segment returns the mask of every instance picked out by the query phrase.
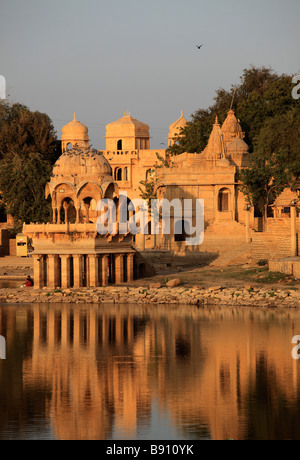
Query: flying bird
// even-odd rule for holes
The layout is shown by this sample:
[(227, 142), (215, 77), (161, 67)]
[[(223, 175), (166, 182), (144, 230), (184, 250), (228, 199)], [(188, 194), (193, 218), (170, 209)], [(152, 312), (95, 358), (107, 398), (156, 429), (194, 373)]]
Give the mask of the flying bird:
[(195, 46), (199, 49), (201, 49), (201, 48), (203, 45), (198, 46), (198, 45)]

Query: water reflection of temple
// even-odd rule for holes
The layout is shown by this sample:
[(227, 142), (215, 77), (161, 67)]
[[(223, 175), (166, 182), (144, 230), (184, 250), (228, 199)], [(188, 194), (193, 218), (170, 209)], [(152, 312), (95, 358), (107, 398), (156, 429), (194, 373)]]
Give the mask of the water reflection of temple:
[[(258, 425), (268, 415), (269, 430), (282, 429), (282, 434), (288, 426), (297, 425), (294, 421), (298, 415), (292, 408), (296, 407), (300, 385), (298, 363), (291, 358), (291, 338), (300, 331), (300, 315), (296, 312), (277, 312), (276, 317), (271, 312), (260, 310), (215, 309), (211, 310), (184, 309), (166, 307), (147, 309), (131, 306), (106, 309), (93, 306), (73, 307), (60, 305), (52, 308), (37, 306), (28, 309), (0, 308), (0, 333), (8, 330), (7, 339), (8, 353), (15, 341), (30, 331), (31, 341), (23, 339), (27, 351), (21, 356), (22, 383), (19, 389), (23, 394), (42, 388), (45, 399), (45, 412), (52, 425), (55, 436), (60, 439), (107, 439), (117, 433), (119, 438), (134, 439), (142, 428), (149, 426), (152, 410), (152, 400), (157, 399), (160, 410), (169, 413), (179, 438), (183, 435), (193, 439), (201, 437), (244, 439), (249, 431), (254, 430), (252, 409), (255, 404), (259, 415), (255, 421)], [(10, 389), (7, 382), (6, 397), (11, 399)], [(279, 408), (268, 414), (267, 406)], [(283, 402), (286, 413), (279, 412)], [(0, 383), (4, 376), (0, 365)], [(4, 391), (1, 384), (0, 396)]]

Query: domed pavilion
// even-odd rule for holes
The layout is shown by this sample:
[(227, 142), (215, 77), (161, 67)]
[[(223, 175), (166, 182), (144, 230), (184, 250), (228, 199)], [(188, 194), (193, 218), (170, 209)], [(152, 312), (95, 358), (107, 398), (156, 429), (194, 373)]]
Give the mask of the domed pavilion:
[(96, 204), (103, 198), (114, 198), (118, 196), (118, 186), (113, 181), (111, 168), (109, 163), (102, 154), (95, 150), (91, 150), (87, 148), (75, 148), (71, 150), (64, 152), (54, 165), (53, 172), (50, 182), (46, 185), (46, 199), (50, 196), (52, 200), (53, 218), (53, 223), (69, 222), (78, 223), (95, 223), (97, 219)]
[(80, 147), (87, 148), (89, 147), (89, 143), (88, 128), (83, 124), (76, 120), (76, 115), (74, 112), (74, 120), (69, 123), (62, 128), (62, 136), (61, 140), (62, 144), (62, 151), (70, 150), (74, 147)]
[(123, 117), (114, 122), (111, 123), (106, 126), (106, 151), (134, 151), (140, 149), (144, 150), (149, 149), (150, 141), (150, 129), (148, 125), (132, 117), (130, 112), (125, 112)]
[[(113, 180), (111, 167), (108, 162), (100, 152), (84, 147), (64, 151), (53, 167), (53, 173), (45, 191), (46, 199), (51, 198), (53, 216), (52, 223), (44, 224), (24, 224), (23, 233), (33, 240), (34, 275), (35, 287), (40, 288), (46, 286), (50, 288), (75, 288), (104, 286), (110, 283), (117, 284), (133, 280), (134, 258), (136, 252), (133, 248), (133, 237), (129, 232), (125, 235), (119, 233), (118, 211), (119, 187)], [(97, 210), (97, 203), (103, 199), (109, 199), (115, 201), (117, 212), (116, 231), (112, 234), (101, 235), (97, 230), (97, 221), (100, 214)]]

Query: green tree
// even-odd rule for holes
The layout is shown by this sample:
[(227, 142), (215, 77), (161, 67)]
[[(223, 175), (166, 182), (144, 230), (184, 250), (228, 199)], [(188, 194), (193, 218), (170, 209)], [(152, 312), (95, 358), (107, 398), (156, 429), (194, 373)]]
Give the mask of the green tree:
[(250, 164), (248, 169), (241, 171), (239, 178), (243, 181), (242, 189), (249, 203), (259, 209), (266, 220), (269, 207), (286, 186), (293, 187), (295, 180), (300, 177), (300, 114), (300, 104), (291, 95), (292, 87), (292, 76), (284, 75), (279, 75), (270, 68), (253, 66), (243, 71), (239, 84), (233, 84), (229, 91), (221, 88), (216, 92), (215, 103), (206, 110), (199, 109), (192, 116), (192, 121), (181, 131), (168, 151), (171, 156), (180, 154), (184, 152), (195, 153), (202, 153), (207, 143), (217, 114), (221, 123), (225, 121), (229, 108), (233, 108), (246, 135), (245, 140), (249, 146), (250, 156)]
[(13, 216), (16, 231), (20, 231), (22, 227), (23, 223), (40, 222), (49, 222), (51, 217), (51, 203), (45, 200), (45, 185), (51, 175), (52, 165), (38, 153), (30, 153), (25, 161), (19, 153), (9, 153), (0, 161), (0, 188), (2, 191), (2, 197), (3, 201), (6, 205), (6, 212)]
[(141, 181), (140, 184), (141, 185), (139, 188), (140, 193), (140, 197), (147, 202), (149, 210), (151, 206), (151, 200), (157, 198), (156, 190), (155, 189), (156, 183), (156, 179), (155, 175), (152, 176), (148, 177), (145, 181)]
[(0, 159), (6, 157), (4, 156), (15, 151), (25, 159), (29, 153), (39, 153), (52, 164), (56, 161), (60, 154), (59, 144), (57, 140), (57, 136), (51, 120), (48, 115), (37, 112), (31, 112), (26, 106), (19, 104), (10, 105), (2, 102), (0, 104)]
[(285, 75), (280, 76), (270, 68), (262, 67), (258, 68), (253, 66), (244, 70), (239, 83), (233, 84), (229, 90), (221, 88), (216, 91), (215, 101), (213, 105), (206, 110), (200, 109), (192, 115), (192, 120), (179, 134), (175, 140), (175, 144), (168, 148), (168, 152), (172, 155), (177, 155), (184, 152), (195, 153), (201, 153), (206, 146), (217, 114), (221, 123), (225, 121), (229, 108), (233, 108), (237, 116), (241, 121), (242, 130), (247, 134), (245, 140), (249, 146), (250, 152), (254, 151), (256, 140), (267, 119), (272, 118), (277, 115), (283, 115), (296, 106), (298, 102), (291, 97), (292, 85), (292, 77)]
[(140, 197), (146, 201), (148, 205), (148, 209), (151, 210), (151, 200), (157, 198), (156, 188), (157, 182), (157, 177), (156, 173), (157, 169), (166, 168), (173, 168), (173, 163), (170, 152), (167, 151), (164, 159), (160, 154), (156, 153), (157, 161), (155, 165), (155, 169), (154, 169), (152, 174), (148, 175), (148, 176), (145, 180), (140, 182), (140, 188), (139, 186), (140, 193)]
[(50, 220), (51, 207), (49, 202), (45, 201), (44, 192), (46, 184), (50, 177), (53, 165), (60, 154), (59, 146), (53, 125), (48, 115), (37, 112), (32, 112), (26, 107), (20, 104), (11, 105), (1, 102), (0, 107), (0, 187), (2, 199), (6, 209), (6, 213), (12, 215), (17, 232), (21, 229), (23, 223), (37, 222), (46, 222)]
[(212, 129), (212, 125), (215, 119), (215, 115), (208, 110), (204, 110), (200, 109), (192, 115), (193, 121), (188, 123), (186, 127), (182, 129), (174, 139), (172, 146), (168, 147), (167, 152), (170, 156), (174, 156), (179, 155), (185, 152), (192, 153), (201, 153), (206, 146)]
[(300, 107), (292, 109), (283, 115), (276, 115), (275, 117), (266, 119), (255, 144), (255, 153), (251, 155), (249, 168), (245, 169), (241, 171), (242, 191), (246, 196), (249, 204), (258, 208), (266, 220), (268, 213), (268, 206), (273, 203), (276, 198), (283, 190), (287, 186), (293, 187), (300, 175), (300, 159), (299, 155), (300, 147)]

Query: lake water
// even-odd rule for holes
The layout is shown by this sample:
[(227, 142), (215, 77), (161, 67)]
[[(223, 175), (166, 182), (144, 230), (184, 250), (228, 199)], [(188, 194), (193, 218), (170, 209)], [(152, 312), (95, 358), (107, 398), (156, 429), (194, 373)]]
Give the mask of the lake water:
[(0, 333), (6, 340), (6, 360), (0, 360), (0, 439), (60, 439), (147, 440), (300, 439), (300, 363), (292, 358), (292, 338), (300, 333), (300, 312), (296, 310), (281, 311), (262, 309), (213, 308), (199, 309), (195, 307), (90, 305), (50, 305), (0, 305)]

